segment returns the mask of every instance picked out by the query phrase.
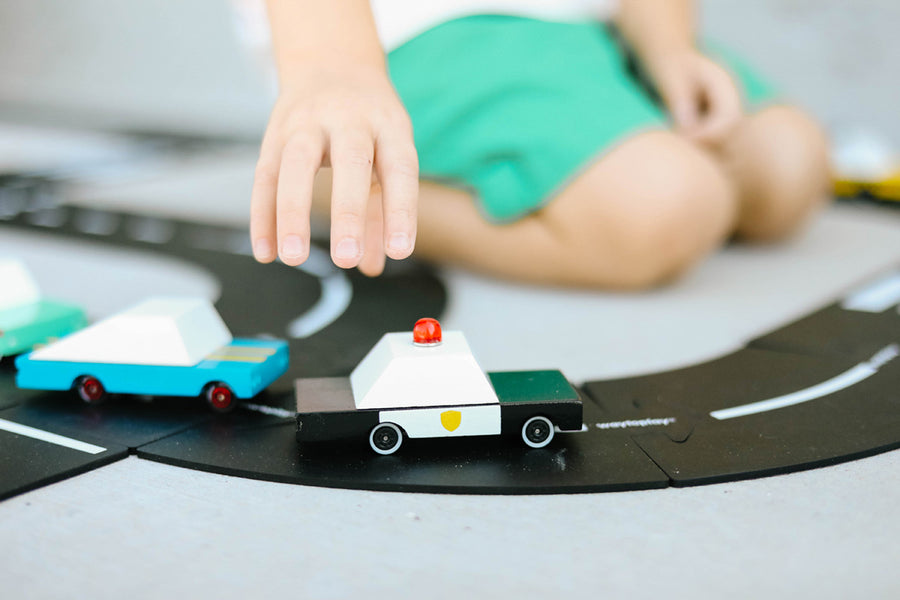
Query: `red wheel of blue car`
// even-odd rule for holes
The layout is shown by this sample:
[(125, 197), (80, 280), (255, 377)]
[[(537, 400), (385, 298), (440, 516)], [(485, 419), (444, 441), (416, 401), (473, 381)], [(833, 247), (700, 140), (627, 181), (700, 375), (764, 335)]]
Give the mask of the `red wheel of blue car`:
[(74, 388), (81, 399), (88, 404), (99, 404), (104, 400), (106, 393), (102, 383), (96, 377), (90, 376), (82, 376), (75, 380)]
[(236, 403), (233, 391), (224, 383), (218, 382), (208, 385), (206, 391), (206, 399), (208, 404), (215, 412), (222, 413), (230, 412), (235, 407)]

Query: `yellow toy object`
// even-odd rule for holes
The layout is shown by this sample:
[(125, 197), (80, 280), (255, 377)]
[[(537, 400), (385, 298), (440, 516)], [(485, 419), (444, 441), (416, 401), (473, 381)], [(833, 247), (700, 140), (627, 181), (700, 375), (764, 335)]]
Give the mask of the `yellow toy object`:
[(868, 134), (858, 133), (837, 143), (833, 152), (834, 178), (833, 189), (836, 196), (849, 198), (862, 197), (885, 201), (900, 202), (900, 158), (884, 140)]
[(837, 196), (842, 197), (870, 197), (874, 199), (887, 201), (900, 202), (900, 169), (891, 176), (879, 181), (864, 181), (836, 178), (834, 182), (834, 191)]

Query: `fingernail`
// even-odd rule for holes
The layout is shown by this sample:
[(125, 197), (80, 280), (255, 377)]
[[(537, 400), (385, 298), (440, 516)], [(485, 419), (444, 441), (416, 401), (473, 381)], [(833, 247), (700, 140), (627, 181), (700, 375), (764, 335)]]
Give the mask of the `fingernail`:
[(304, 245), (299, 235), (292, 234), (285, 237), (282, 243), (282, 256), (289, 258), (293, 258), (300, 257), (303, 253), (304, 249)]
[(356, 258), (360, 255), (359, 245), (355, 239), (347, 237), (341, 240), (337, 245), (335, 249), (335, 257), (342, 259), (351, 259)]
[(253, 249), (255, 257), (259, 259), (265, 259), (270, 257), (272, 252), (272, 248), (271, 244), (268, 239), (262, 238), (255, 241), (253, 245)]
[(389, 250), (399, 252), (408, 250), (410, 244), (408, 235), (404, 233), (394, 233), (389, 238), (387, 246)]

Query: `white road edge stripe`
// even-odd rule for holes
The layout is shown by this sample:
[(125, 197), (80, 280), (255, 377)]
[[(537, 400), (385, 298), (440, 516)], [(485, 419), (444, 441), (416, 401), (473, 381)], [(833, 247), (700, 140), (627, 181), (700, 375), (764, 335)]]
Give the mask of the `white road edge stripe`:
[(845, 372), (833, 378), (811, 387), (784, 395), (766, 400), (711, 412), (710, 415), (717, 420), (724, 420), (773, 410), (802, 403), (829, 395), (852, 386), (874, 375), (880, 367), (900, 355), (900, 346), (893, 344), (884, 348), (877, 353), (868, 361), (859, 364)]
[[(316, 277), (319, 281), (321, 288), (320, 296), (316, 303), (300, 316), (292, 320), (287, 326), (287, 332), (290, 337), (302, 339), (314, 335), (340, 318), (349, 306), (353, 297), (353, 288), (348, 276), (340, 269), (331, 263), (330, 254), (316, 246), (310, 246), (309, 256), (306, 262), (296, 267), (299, 270)], [(231, 247), (231, 251), (240, 254), (252, 256), (252, 249), (243, 243), (248, 241), (243, 235), (240, 242)]]
[(0, 429), (12, 433), (28, 437), (94, 455), (105, 452), (106, 448), (48, 432), (3, 419), (0, 419)]
[(846, 297), (841, 306), (846, 310), (880, 313), (894, 305), (900, 303), (900, 272), (895, 272), (863, 287), (856, 290)]
[(310, 253), (307, 261), (296, 268), (318, 278), (321, 288), (320, 296), (317, 302), (302, 315), (290, 322), (287, 327), (288, 335), (293, 338), (307, 338), (320, 331), (338, 319), (344, 313), (351, 303), (353, 295), (353, 289), (349, 279), (343, 271), (332, 264), (330, 254), (315, 246), (310, 246)]
[(290, 337), (303, 339), (311, 336), (334, 322), (344, 313), (351, 302), (353, 294), (351, 284), (346, 275), (339, 273), (320, 278), (321, 295), (318, 301), (305, 313), (288, 324), (287, 331)]

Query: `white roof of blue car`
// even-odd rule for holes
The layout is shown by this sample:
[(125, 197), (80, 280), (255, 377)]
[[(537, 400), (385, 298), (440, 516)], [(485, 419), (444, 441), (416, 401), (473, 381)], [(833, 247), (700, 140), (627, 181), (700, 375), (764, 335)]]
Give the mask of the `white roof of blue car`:
[(193, 366), (232, 341), (232, 335), (209, 300), (194, 298), (153, 298), (77, 332), (32, 353), (31, 360), (169, 366)]

